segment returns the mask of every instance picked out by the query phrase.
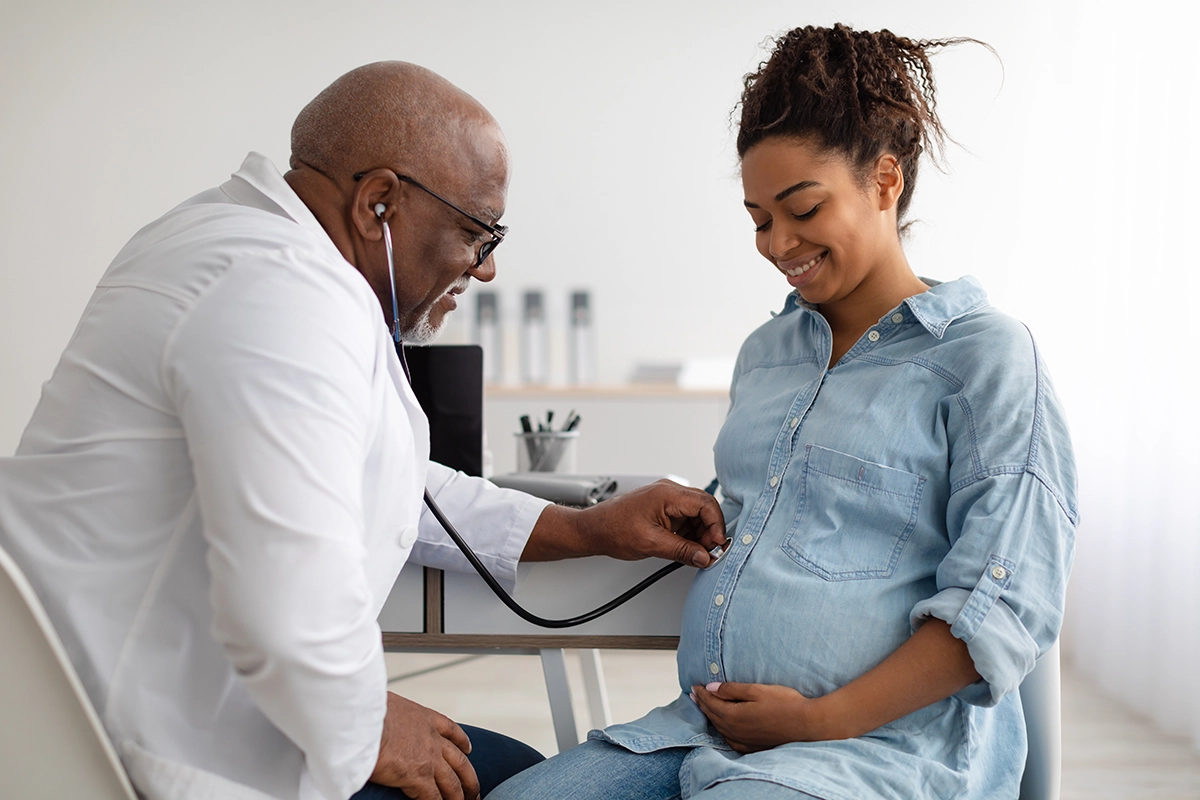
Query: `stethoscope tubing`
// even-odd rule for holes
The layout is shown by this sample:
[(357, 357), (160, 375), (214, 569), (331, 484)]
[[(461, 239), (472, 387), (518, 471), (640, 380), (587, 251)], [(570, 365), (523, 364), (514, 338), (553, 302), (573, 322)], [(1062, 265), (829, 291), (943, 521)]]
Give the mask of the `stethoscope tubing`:
[[(669, 574), (685, 565), (677, 562), (663, 567), (616, 598), (586, 613), (566, 619), (549, 619), (538, 616), (522, 607), (498, 582), (466, 542), (426, 489), (423, 500), (432, 514), (494, 594), (511, 610), (522, 619), (540, 627), (558, 629), (578, 626), (594, 620), (618, 608)], [(393, 315), (392, 332), (397, 354), (406, 377), (411, 385), (411, 375), (404, 356), (398, 316), (398, 300), (395, 288), (395, 272), (393, 248), (389, 227), (383, 216), (386, 209), (379, 203), (374, 209), (383, 227), (383, 236), (387, 258)]]
[(516, 615), (533, 624), (545, 628), (558, 629), (578, 626), (594, 620), (618, 608), (663, 578), (684, 566), (681, 562), (674, 562), (658, 570), (616, 598), (584, 614), (564, 619), (548, 619), (534, 614), (523, 607), (503, 588), (465, 541), (426, 489), (423, 499), (430, 511), (491, 590)]

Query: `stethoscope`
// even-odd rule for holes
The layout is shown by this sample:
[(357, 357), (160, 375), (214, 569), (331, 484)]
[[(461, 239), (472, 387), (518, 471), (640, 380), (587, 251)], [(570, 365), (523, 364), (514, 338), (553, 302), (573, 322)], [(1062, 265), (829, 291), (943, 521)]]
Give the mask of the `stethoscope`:
[[(627, 602), (655, 583), (685, 565), (679, 562), (672, 563), (658, 570), (624, 593), (610, 601), (586, 613), (566, 619), (548, 619), (535, 615), (519, 605), (499, 583), (465, 541), (426, 489), (424, 493), (424, 501), (429, 510), (494, 594), (512, 611), (526, 621), (545, 628), (564, 628), (577, 626), (599, 618)], [(393, 315), (392, 332), (397, 354), (406, 378), (411, 384), (411, 375), (405, 358), (399, 325), (393, 249), (388, 223), (384, 217), (386, 205), (379, 203), (372, 207), (383, 227), (383, 236), (387, 255)], [(723, 548), (717, 547), (710, 551), (712, 558), (711, 567), (723, 554)]]

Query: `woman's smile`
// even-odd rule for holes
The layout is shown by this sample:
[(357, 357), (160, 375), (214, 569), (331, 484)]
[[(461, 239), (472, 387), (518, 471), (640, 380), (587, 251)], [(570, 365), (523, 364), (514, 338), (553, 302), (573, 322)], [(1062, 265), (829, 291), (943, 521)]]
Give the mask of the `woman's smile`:
[(796, 289), (812, 280), (815, 272), (824, 262), (829, 253), (827, 249), (814, 254), (807, 254), (786, 260), (776, 262), (776, 267), (788, 277), (788, 283)]

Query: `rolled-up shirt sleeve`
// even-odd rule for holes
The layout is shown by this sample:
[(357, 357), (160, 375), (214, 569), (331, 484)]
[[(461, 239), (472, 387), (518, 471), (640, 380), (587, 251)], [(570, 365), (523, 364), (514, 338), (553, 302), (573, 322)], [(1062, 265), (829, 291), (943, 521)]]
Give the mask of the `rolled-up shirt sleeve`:
[(302, 751), (312, 783), (327, 797), (348, 797), (364, 785), (376, 762), (386, 705), (386, 678), (380, 636), (365, 568), (363, 488), (364, 455), (370, 427), (371, 311), (359, 297), (307, 282), (284, 263), (216, 285), (177, 330), (162, 367), (185, 431), (206, 543), (213, 633), (256, 706)]
[(1075, 464), (1066, 419), (1036, 349), (1027, 337), (1012, 337), (1009, 353), (950, 402), (946, 431), (951, 444), (951, 491), (945, 515), (950, 549), (936, 572), (937, 593), (913, 607), (910, 618), (913, 629), (932, 616), (950, 623), (952, 634), (966, 643), (981, 679), (957, 695), (973, 705), (992, 706), (1020, 685), (1039, 657), (1055, 643), (1061, 628), (1067, 581), (1072, 564), (1077, 521)]
[(1054, 643), (1061, 627), (1066, 585), (1072, 557), (1075, 525), (1052, 492), (1030, 472), (989, 476), (955, 492), (948, 507), (948, 521), (952, 530), (953, 547), (936, 572), (938, 593), (914, 606), (910, 620), (914, 629), (932, 616), (949, 623), (953, 635), (965, 642), (981, 679), (958, 694), (960, 698), (975, 705), (992, 706), (1018, 687), (1033, 667), (1037, 657)]
[[(518, 491), (499, 487), (484, 479), (470, 476), (431, 461), (427, 478), (427, 487), (431, 495), (464, 539), (496, 579), (511, 593), (515, 588), (518, 562), (534, 526), (549, 502)], [(471, 572), (473, 568), (428, 509), (424, 507), (420, 522), (418, 539), (413, 548), (411, 560), (426, 566), (460, 572)]]

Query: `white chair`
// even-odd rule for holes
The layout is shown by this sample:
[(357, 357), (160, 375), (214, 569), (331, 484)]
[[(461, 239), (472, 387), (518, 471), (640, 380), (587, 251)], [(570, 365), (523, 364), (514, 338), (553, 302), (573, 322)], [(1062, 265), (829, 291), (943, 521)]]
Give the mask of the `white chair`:
[(135, 800), (135, 793), (43, 607), (22, 572), (7, 553), (0, 549), (0, 743), (0, 798), (88, 798), (92, 800)]
[(1056, 641), (1053, 646), (1038, 660), (1033, 670), (1021, 684), (1020, 691), (1026, 724), (1029, 749), (1020, 787), (1019, 800), (1059, 800), (1061, 784), (1061, 679), (1059, 645)]

